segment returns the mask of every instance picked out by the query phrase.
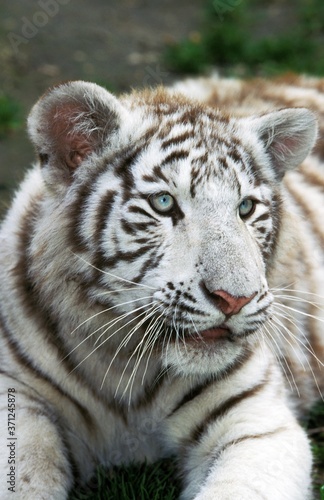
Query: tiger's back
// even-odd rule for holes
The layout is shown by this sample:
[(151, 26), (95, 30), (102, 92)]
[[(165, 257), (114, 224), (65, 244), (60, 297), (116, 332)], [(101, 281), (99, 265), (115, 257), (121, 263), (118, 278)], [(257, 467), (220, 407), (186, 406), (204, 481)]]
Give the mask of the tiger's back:
[[(320, 143), (303, 163), (315, 140), (315, 117), (306, 109), (275, 110), (289, 105), (316, 108), (321, 132), (321, 81), (301, 79), (278, 90), (274, 83), (219, 80), (184, 82), (175, 89), (135, 92), (118, 100), (95, 85), (77, 82), (57, 87), (36, 104), (29, 118), (30, 134), (39, 156), (39, 163), (26, 178), (1, 228), (1, 389), (4, 396), (11, 387), (17, 391), (19, 455), (17, 490), (21, 498), (48, 498), (48, 491), (53, 491), (53, 498), (65, 498), (74, 481), (89, 477), (97, 463), (111, 465), (177, 454), (184, 479), (183, 499), (234, 498), (305, 499), (308, 494), (310, 455), (307, 440), (288, 407), (308, 408), (318, 397), (324, 380), (320, 369), (323, 358), (322, 312), (321, 301), (324, 295), (323, 228), (323, 172)], [(287, 398), (284, 385), (285, 378), (299, 397)], [(1, 472), (7, 471), (7, 457), (2, 457)], [(7, 486), (2, 482), (0, 491), (6, 499)], [(195, 97), (201, 96), (201, 102), (185, 97), (186, 92)], [(275, 479), (271, 470), (280, 467)]]

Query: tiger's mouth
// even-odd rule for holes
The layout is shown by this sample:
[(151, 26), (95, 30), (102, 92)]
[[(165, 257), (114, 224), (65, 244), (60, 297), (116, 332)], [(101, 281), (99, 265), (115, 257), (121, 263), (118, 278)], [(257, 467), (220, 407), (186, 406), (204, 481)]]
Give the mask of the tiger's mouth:
[(203, 330), (193, 333), (189, 336), (186, 337), (186, 342), (206, 343), (225, 340), (230, 341), (234, 341), (234, 335), (232, 331), (225, 325), (220, 325)]
[(204, 330), (199, 332), (198, 338), (202, 338), (203, 340), (207, 340), (212, 339), (210, 340), (215, 340), (223, 338), (227, 338), (231, 337), (232, 333), (230, 329), (225, 326), (218, 326), (220, 327), (216, 327)]

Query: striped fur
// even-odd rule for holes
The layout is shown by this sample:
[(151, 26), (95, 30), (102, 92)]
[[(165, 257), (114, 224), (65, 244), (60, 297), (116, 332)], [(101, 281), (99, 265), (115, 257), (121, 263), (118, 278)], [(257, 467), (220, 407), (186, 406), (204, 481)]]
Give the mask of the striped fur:
[[(34, 107), (29, 118), (29, 131), (40, 161), (27, 175), (3, 223), (0, 234), (1, 443), (7, 441), (7, 388), (15, 388), (17, 396), (17, 498), (66, 499), (73, 484), (89, 479), (97, 463), (109, 466), (176, 455), (183, 483), (182, 499), (303, 500), (309, 497), (311, 459), (307, 437), (295, 418), (320, 396), (324, 342), (321, 327), (324, 316), (321, 306), (324, 297), (323, 148), (320, 139), (310, 155), (316, 136), (316, 118), (309, 108), (316, 112), (321, 132), (323, 117), (322, 80), (299, 78), (281, 82), (224, 80), (215, 78), (182, 82), (169, 89), (146, 90), (117, 98), (92, 83), (74, 82), (51, 89)], [(0, 454), (1, 498), (9, 498), (7, 455)]]

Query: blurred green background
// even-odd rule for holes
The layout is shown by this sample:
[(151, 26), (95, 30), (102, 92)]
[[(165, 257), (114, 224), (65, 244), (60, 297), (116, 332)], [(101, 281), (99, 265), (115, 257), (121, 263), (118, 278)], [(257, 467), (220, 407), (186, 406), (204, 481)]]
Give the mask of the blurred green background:
[[(187, 75), (208, 74), (214, 70), (222, 74), (241, 77), (270, 76), (280, 73), (293, 72), (324, 76), (324, 0), (192, 0), (91, 0), (1, 0), (0, 8), (0, 215), (5, 211), (14, 188), (33, 161), (34, 155), (25, 130), (26, 117), (30, 108), (40, 95), (50, 86), (66, 80), (79, 79), (94, 81), (117, 93), (138, 87), (168, 84)], [(108, 498), (113, 500), (176, 499), (178, 494), (178, 485), (169, 480), (174, 476), (172, 464), (163, 462), (157, 466), (111, 473), (107, 476), (100, 470), (94, 482), (95, 488), (73, 494), (71, 498)], [(324, 406), (318, 404), (305, 424), (310, 428), (316, 460), (314, 475), (316, 490), (315, 497), (320, 498), (319, 487), (324, 481)]]

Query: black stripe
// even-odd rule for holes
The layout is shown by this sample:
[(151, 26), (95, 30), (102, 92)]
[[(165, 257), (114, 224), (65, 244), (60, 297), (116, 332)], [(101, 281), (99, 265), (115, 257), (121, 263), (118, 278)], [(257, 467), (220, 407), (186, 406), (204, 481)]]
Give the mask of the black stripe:
[(268, 437), (270, 437), (287, 431), (287, 428), (283, 427), (280, 427), (270, 431), (258, 434), (244, 435), (246, 436), (239, 437), (227, 443), (217, 450), (217, 455), (215, 456), (214, 454), (216, 461), (218, 457), (222, 455), (224, 451), (225, 451), (232, 446), (236, 446), (238, 444), (245, 441), (261, 439)]
[[(266, 232), (269, 232), (269, 230), (263, 226), (259, 227), (260, 226), (256, 226), (255, 228), (257, 232), (258, 230), (259, 235), (264, 235)], [(252, 225), (254, 225), (253, 222)], [(270, 233), (266, 233), (268, 234)]]
[(142, 176), (142, 179), (144, 182), (153, 183), (157, 181), (157, 179), (152, 175), (150, 175), (146, 174)]
[(202, 180), (206, 178), (206, 166), (208, 163), (208, 152), (206, 151), (203, 155), (197, 158), (195, 158), (192, 162), (191, 175), (191, 179), (190, 194), (192, 198), (195, 198), (196, 194), (196, 189), (198, 185)]
[(144, 245), (139, 248), (135, 251), (127, 252), (120, 251), (116, 252), (113, 256), (106, 256), (100, 251), (97, 252), (95, 257), (94, 264), (95, 267), (102, 270), (107, 267), (112, 267), (116, 265), (120, 261), (130, 262), (134, 261), (145, 254), (155, 249), (155, 247), (151, 245)]
[(191, 131), (187, 131), (175, 137), (169, 138), (171, 139), (166, 139), (162, 142), (161, 147), (162, 150), (167, 148), (172, 145), (177, 145), (180, 143), (185, 141), (189, 138), (193, 138), (195, 135), (193, 130), (189, 130)]
[[(156, 225), (150, 222), (148, 223), (136, 223), (130, 222), (123, 218), (120, 222), (122, 230), (127, 234), (137, 237), (134, 241), (138, 244), (144, 244), (152, 242), (152, 236), (159, 236), (154, 234), (147, 230), (153, 225), (154, 226)], [(146, 234), (139, 238), (139, 233), (144, 233)]]
[(85, 206), (92, 191), (92, 187), (87, 183), (83, 184), (85, 185), (79, 187), (77, 200), (73, 204), (69, 209), (69, 212), (66, 214), (69, 219), (69, 231), (68, 244), (71, 248), (74, 253), (81, 253), (87, 251), (87, 246), (81, 235), (81, 228), (83, 223)]
[[(270, 214), (267, 212), (263, 214), (258, 217), (252, 221), (252, 225), (255, 225), (257, 222), (264, 221), (268, 220), (270, 218)], [(260, 228), (257, 229), (260, 230)]]
[(134, 236), (137, 232), (136, 228), (133, 223), (131, 223), (124, 219), (123, 218), (120, 222), (122, 230), (127, 234)]
[(161, 166), (155, 166), (153, 169), (153, 173), (157, 178), (162, 180), (168, 184), (169, 183), (169, 179), (164, 175), (162, 171)]
[[(156, 226), (156, 224), (157, 223), (149, 221), (151, 222), (144, 222), (136, 223), (138, 222), (131, 223), (133, 227), (134, 227), (136, 231), (149, 232), (150, 232), (149, 229), (152, 228), (154, 229)], [(156, 233), (152, 231), (151, 234), (156, 235)]]
[(184, 298), (185, 299), (186, 299), (193, 303), (197, 303), (197, 299), (189, 293), (187, 292), (183, 292), (182, 295)]
[[(169, 376), (167, 372), (162, 373), (158, 370), (155, 377), (153, 378), (154, 382), (149, 382), (151, 383), (145, 385), (142, 392), (140, 396), (138, 396), (136, 400), (131, 403), (131, 408), (135, 411), (149, 407), (153, 405), (155, 400), (157, 399), (161, 390)], [(125, 405), (125, 408), (128, 412), (128, 406)]]
[(218, 158), (217, 159), (217, 163), (223, 170), (227, 170), (229, 167), (227, 160), (227, 158), (225, 157), (220, 157)]
[[(239, 151), (238, 147), (234, 146), (232, 146), (228, 149), (227, 153), (230, 158), (236, 163), (240, 165), (244, 165), (243, 159), (241, 154)], [(243, 169), (246, 170), (246, 169), (247, 168)]]
[(131, 206), (128, 207), (128, 211), (131, 213), (136, 213), (138, 214), (143, 215), (146, 217), (148, 217), (158, 222), (158, 219), (151, 214), (140, 207), (131, 205)]
[(204, 151), (206, 152), (200, 156), (197, 157), (192, 160), (192, 164), (193, 166), (197, 166), (198, 168), (197, 172), (200, 172), (202, 166), (206, 166), (209, 160), (209, 155), (208, 151)]
[[(186, 316), (188, 312), (192, 313), (197, 316), (205, 318), (209, 314), (204, 311), (187, 305), (180, 302), (176, 297), (174, 298), (169, 294), (165, 294), (165, 300), (162, 296), (159, 300), (162, 305), (167, 309), (171, 307), (176, 308), (177, 314), (177, 321), (183, 321)], [(174, 340), (177, 336), (177, 332), (174, 330), (170, 338)], [(192, 326), (192, 322), (187, 323)], [(184, 317), (180, 317), (183, 315), (184, 313)]]
[(148, 259), (142, 266), (138, 274), (133, 280), (136, 283), (140, 283), (143, 279), (147, 273), (149, 271), (157, 267), (160, 261), (163, 257), (165, 253), (158, 253), (158, 249), (156, 249)]
[(215, 386), (215, 392), (217, 389), (217, 384), (234, 373), (242, 368), (242, 366), (250, 360), (254, 353), (250, 350), (246, 350), (238, 357), (232, 365), (226, 368), (220, 373), (207, 377), (206, 380), (191, 389), (185, 394), (172, 411), (168, 416), (171, 416), (179, 410), (186, 404), (192, 402), (196, 398), (202, 395), (206, 390), (206, 392), (213, 386)]
[(190, 389), (181, 399), (176, 405), (168, 416), (169, 417), (171, 416), (188, 403), (192, 402), (194, 399), (200, 396), (213, 385), (215, 384), (215, 377), (209, 377), (204, 381), (196, 386)]
[(182, 312), (187, 313), (187, 312), (195, 314), (203, 317), (208, 316), (208, 313), (193, 306), (190, 306), (176, 297), (172, 299), (172, 300), (169, 304), (170, 306), (175, 307), (177, 308), (177, 312)]
[[(182, 125), (185, 124), (190, 124), (194, 126), (195, 126), (200, 117), (202, 110), (202, 109), (199, 105), (194, 107), (191, 103), (190, 107), (186, 108), (182, 114), (178, 119), (177, 122)], [(203, 110), (203, 114), (207, 116), (205, 110)]]
[(178, 161), (185, 159), (187, 159), (189, 155), (189, 151), (185, 151), (182, 150), (178, 151), (174, 151), (172, 152), (168, 155), (165, 158), (161, 163), (161, 167), (163, 167), (171, 163), (171, 162)]
[(100, 243), (102, 234), (107, 224), (109, 217), (111, 211), (114, 205), (116, 199), (117, 193), (116, 191), (108, 191), (98, 202), (98, 208), (96, 216), (96, 230), (94, 236), (94, 242), (98, 244)]
[[(17, 341), (11, 333), (0, 310), (0, 325), (8, 346), (13, 356), (16, 360), (16, 363), (22, 366), (26, 369), (32, 372), (34, 376), (42, 379), (53, 387), (56, 391), (60, 393), (62, 397), (67, 398), (75, 406), (82, 417), (91, 434), (94, 432), (95, 426), (93, 419), (87, 409), (77, 401), (74, 397), (69, 394), (37, 366), (21, 348)], [(22, 384), (26, 385), (22, 380)]]
[(199, 441), (207, 429), (209, 425), (213, 423), (219, 419), (223, 417), (232, 410), (243, 401), (248, 398), (252, 397), (259, 393), (265, 386), (268, 382), (266, 379), (259, 384), (250, 389), (244, 391), (237, 395), (230, 398), (219, 407), (210, 412), (205, 418), (203, 422), (198, 425), (192, 430), (189, 440), (190, 443)]
[(133, 188), (134, 184), (134, 177), (131, 168), (132, 166), (143, 151), (143, 143), (133, 144), (128, 147), (122, 151), (120, 151), (117, 157), (118, 161), (114, 169), (115, 174), (123, 180), (123, 189), (128, 192)]

